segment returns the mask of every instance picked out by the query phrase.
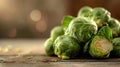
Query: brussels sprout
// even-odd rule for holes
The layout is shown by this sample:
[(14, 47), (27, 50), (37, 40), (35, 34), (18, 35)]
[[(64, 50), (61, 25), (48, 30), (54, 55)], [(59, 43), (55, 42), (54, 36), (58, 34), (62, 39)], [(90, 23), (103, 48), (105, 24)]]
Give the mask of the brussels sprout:
[(116, 57), (120, 57), (120, 38), (115, 38), (112, 40), (113, 46), (113, 52), (112, 50), (111, 54)]
[(69, 16), (64, 16), (63, 20), (62, 21), (62, 27), (64, 31), (66, 30), (68, 26), (72, 19), (73, 21), (74, 17), (67, 15)]
[(110, 53), (113, 49), (113, 45), (112, 44), (109, 40), (102, 36), (95, 36), (92, 41), (90, 45), (89, 51), (90, 55), (94, 58), (108, 58), (110, 54)]
[(44, 45), (46, 54), (50, 56), (54, 55), (53, 43), (54, 41), (50, 38), (46, 40)]
[(109, 19), (111, 15), (110, 12), (109, 13), (106, 9), (99, 7), (95, 8), (94, 8), (92, 12), (92, 15), (93, 19), (97, 24), (99, 28), (107, 24), (108, 20)]
[(77, 18), (78, 17), (82, 17), (91, 18), (92, 14), (92, 8), (87, 6), (83, 7), (79, 10)]
[(120, 23), (117, 19), (111, 18), (110, 17), (108, 24), (109, 26), (112, 30), (113, 37), (118, 37), (120, 34)]
[(53, 41), (59, 36), (63, 35), (64, 33), (64, 32), (61, 26), (57, 26), (53, 28), (51, 32), (51, 37), (53, 40)]
[(80, 48), (80, 46), (75, 39), (69, 36), (63, 35), (64, 36), (60, 36), (55, 40), (54, 45), (54, 50), (55, 56), (56, 54), (59, 58), (66, 59), (74, 58), (79, 54)]
[(101, 28), (100, 29), (97, 34), (97, 35), (106, 37), (106, 38), (110, 40), (111, 38), (112, 40), (112, 32), (111, 28), (107, 26), (104, 26)]
[(72, 20), (67, 29), (65, 32), (65, 35), (68, 35), (75, 38), (81, 43), (82, 42), (86, 42), (92, 38), (97, 32), (97, 25), (96, 27), (95, 22), (82, 18), (77, 18), (73, 20)]

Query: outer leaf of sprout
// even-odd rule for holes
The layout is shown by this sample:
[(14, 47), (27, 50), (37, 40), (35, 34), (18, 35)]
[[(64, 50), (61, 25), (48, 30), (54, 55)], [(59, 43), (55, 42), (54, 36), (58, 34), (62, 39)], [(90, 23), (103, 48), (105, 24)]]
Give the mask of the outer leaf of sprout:
[(64, 31), (65, 31), (70, 23), (74, 18), (74, 17), (67, 15), (69, 16), (64, 16), (63, 20), (62, 21), (62, 27)]

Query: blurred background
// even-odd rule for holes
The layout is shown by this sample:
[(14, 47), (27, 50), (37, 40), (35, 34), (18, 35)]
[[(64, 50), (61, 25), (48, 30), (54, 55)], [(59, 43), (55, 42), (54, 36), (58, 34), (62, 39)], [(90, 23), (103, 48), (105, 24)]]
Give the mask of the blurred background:
[(118, 19), (120, 19), (120, 10), (119, 3), (120, 5), (120, 0), (0, 0), (0, 38), (48, 38), (50, 33), (50, 30), (54, 27), (60, 25), (61, 25), (61, 21), (64, 15), (69, 15), (76, 16), (79, 9), (84, 6), (89, 6), (94, 8), (95, 7), (103, 7), (110, 11), (112, 15), (112, 17), (114, 17)]

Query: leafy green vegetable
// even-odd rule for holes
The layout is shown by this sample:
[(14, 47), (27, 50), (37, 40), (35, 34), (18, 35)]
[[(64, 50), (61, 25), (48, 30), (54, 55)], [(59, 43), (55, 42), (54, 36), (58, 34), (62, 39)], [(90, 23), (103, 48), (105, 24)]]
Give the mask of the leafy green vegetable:
[(53, 40), (53, 41), (59, 36), (63, 35), (64, 33), (64, 32), (61, 26), (58, 26), (54, 27), (51, 31), (51, 37)]
[(65, 35), (68, 35), (75, 38), (81, 43), (82, 42), (86, 42), (94, 36), (97, 32), (97, 26), (94, 24), (96, 23), (83, 18), (77, 18), (73, 20), (72, 20), (67, 29), (65, 32)]
[(62, 21), (62, 26), (63, 30), (66, 30), (69, 24), (74, 18), (74, 17), (67, 15), (69, 16), (64, 16), (63, 20)]
[(83, 7), (79, 10), (77, 18), (78, 17), (82, 17), (91, 18), (92, 14), (92, 8), (87, 6)]
[(80, 46), (75, 39), (69, 36), (63, 35), (64, 36), (60, 36), (55, 40), (54, 45), (54, 50), (55, 56), (56, 54), (59, 58), (66, 59), (75, 58), (79, 53), (81, 47)]
[(113, 46), (113, 51), (110, 53), (115, 57), (120, 57), (120, 38), (118, 37), (119, 38), (115, 38), (112, 40)]
[(112, 40), (112, 32), (111, 28), (107, 26), (103, 26), (102, 29), (101, 27), (97, 34), (99, 36), (103, 36), (110, 40), (111, 38)]
[(113, 49), (113, 45), (112, 44), (109, 40), (102, 36), (95, 36), (92, 41), (90, 45), (90, 47), (89, 51), (90, 55), (94, 58), (108, 58), (110, 53)]
[(98, 27), (99, 28), (107, 24), (108, 21), (111, 15), (110, 12), (103, 8), (99, 7), (95, 8), (94, 8), (92, 12), (92, 16), (94, 21), (97, 23)]
[(112, 31), (113, 37), (118, 37), (120, 34), (120, 23), (117, 19), (113, 18), (110, 18), (108, 22), (109, 27), (113, 30)]
[(53, 43), (54, 41), (50, 38), (45, 41), (45, 46), (44, 44), (46, 54), (50, 56), (54, 55)]

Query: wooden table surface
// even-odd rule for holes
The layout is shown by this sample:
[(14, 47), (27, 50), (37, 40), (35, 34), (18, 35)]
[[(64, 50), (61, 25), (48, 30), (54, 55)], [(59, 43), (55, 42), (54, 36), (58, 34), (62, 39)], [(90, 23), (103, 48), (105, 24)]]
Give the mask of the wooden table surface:
[(66, 60), (62, 60), (56, 57), (50, 57), (45, 54), (44, 47), (44, 43), (45, 39), (1, 39), (0, 42), (0, 67), (39, 67), (43, 66), (48, 67), (73, 67), (73, 66), (77, 67), (81, 66), (82, 67), (103, 67), (101, 66), (110, 67), (120, 67), (120, 58), (115, 58), (105, 59), (97, 60), (99, 59), (82, 58), (76, 59)]

